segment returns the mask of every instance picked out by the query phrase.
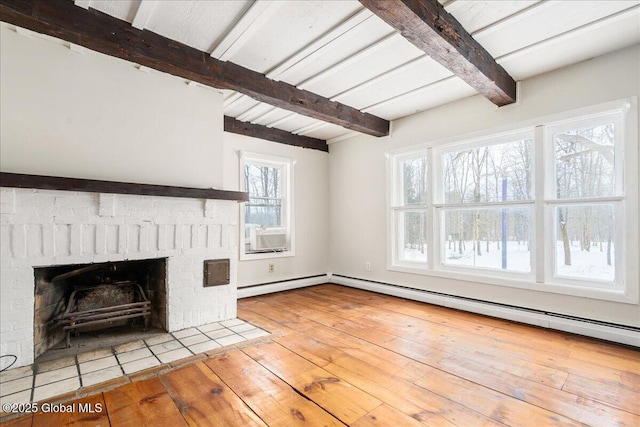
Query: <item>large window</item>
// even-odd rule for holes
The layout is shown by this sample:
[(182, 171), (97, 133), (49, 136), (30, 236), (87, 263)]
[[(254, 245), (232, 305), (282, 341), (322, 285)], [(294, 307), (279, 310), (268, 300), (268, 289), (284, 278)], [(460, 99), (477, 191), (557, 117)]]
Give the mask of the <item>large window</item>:
[(241, 210), (241, 259), (251, 259), (293, 255), (292, 210), (291, 190), (292, 178), (292, 162), (288, 159), (254, 154), (242, 153), (240, 165), (241, 177), (241, 190), (249, 192), (249, 199)]
[[(481, 281), (487, 283), (521, 287), (624, 301), (637, 300), (637, 289), (630, 294), (629, 286), (638, 281), (637, 248), (638, 232), (631, 218), (637, 218), (638, 164), (636, 100), (632, 99), (583, 110), (581, 114), (566, 114), (514, 131), (461, 141), (454, 141), (390, 153), (389, 269), (393, 270)], [(635, 262), (632, 254), (622, 252), (622, 248), (635, 251)]]
[(443, 184), (437, 207), (440, 230), (441, 247), (439, 264), (446, 267), (451, 266), (525, 273), (531, 273), (532, 212), (534, 201), (532, 195), (533, 156), (531, 156), (533, 132), (506, 136), (473, 142), (464, 146), (437, 152), (442, 167), (438, 181)]

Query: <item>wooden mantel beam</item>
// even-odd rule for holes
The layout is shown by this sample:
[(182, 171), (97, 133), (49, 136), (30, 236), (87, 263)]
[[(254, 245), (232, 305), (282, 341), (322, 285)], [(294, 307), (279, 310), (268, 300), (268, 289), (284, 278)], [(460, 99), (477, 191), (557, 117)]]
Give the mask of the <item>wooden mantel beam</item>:
[(318, 95), (286, 83), (268, 79), (264, 75), (232, 63), (220, 61), (204, 52), (146, 30), (136, 29), (128, 23), (93, 9), (86, 10), (76, 6), (69, 0), (26, 1), (22, 0), (0, 0), (0, 20), (8, 23), (70, 42), (104, 54), (119, 58), (212, 87), (237, 91), (257, 100), (310, 117), (374, 136), (384, 136), (389, 134), (389, 122), (383, 119)]
[(512, 77), (492, 57), (437, 0), (358, 0), (366, 7), (394, 28), (412, 43), (459, 77), (496, 105), (501, 106), (516, 102), (516, 84)]

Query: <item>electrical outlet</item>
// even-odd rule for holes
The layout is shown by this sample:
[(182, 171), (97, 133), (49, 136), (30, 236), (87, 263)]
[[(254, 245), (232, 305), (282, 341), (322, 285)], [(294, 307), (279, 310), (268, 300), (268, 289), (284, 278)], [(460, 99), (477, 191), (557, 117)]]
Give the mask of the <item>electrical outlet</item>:
[(371, 271), (371, 264), (370, 262), (366, 262), (365, 265), (365, 270), (367, 271)]
[(273, 263), (269, 263), (268, 266), (268, 272), (271, 273), (275, 272), (275, 264)]

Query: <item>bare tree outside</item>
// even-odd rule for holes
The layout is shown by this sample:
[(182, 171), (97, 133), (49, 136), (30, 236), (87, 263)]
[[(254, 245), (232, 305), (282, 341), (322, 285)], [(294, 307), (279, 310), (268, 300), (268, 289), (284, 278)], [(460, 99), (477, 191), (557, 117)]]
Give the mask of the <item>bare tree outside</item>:
[[(466, 150), (444, 153), (442, 157), (442, 168), (444, 204), (460, 204), (467, 203), (482, 204), (487, 202), (532, 200), (531, 191), (531, 143), (531, 139), (523, 139), (503, 143), (499, 143)], [(444, 263), (452, 265), (463, 265), (487, 268), (502, 268), (501, 257), (507, 256), (510, 260), (506, 269), (517, 271), (530, 271), (530, 217), (529, 208), (516, 207), (494, 208), (487, 207), (475, 209), (445, 208), (443, 215), (447, 245)], [(500, 249), (503, 241), (507, 242), (507, 254), (502, 253), (491, 254), (490, 241), (495, 242), (496, 249)], [(484, 252), (481, 244), (484, 240)], [(524, 243), (524, 247), (516, 247)]]
[[(557, 199), (579, 199), (585, 203), (568, 205), (560, 205), (556, 207), (557, 234), (559, 238), (556, 264), (558, 272), (569, 276), (588, 277), (597, 269), (601, 277), (608, 280), (614, 280), (612, 264), (613, 254), (612, 239), (614, 228), (613, 205), (600, 202), (588, 202), (590, 198), (613, 196), (615, 192), (615, 123), (605, 123), (594, 126), (590, 126), (553, 133), (556, 163)], [(599, 265), (592, 266), (576, 265), (573, 259), (577, 254), (594, 251), (603, 253), (602, 257), (592, 257)], [(603, 252), (606, 245), (606, 256)]]

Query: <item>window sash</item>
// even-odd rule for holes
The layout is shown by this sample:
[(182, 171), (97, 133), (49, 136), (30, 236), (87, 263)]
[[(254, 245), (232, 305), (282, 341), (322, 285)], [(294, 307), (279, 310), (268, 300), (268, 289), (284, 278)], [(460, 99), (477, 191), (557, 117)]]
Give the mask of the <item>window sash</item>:
[[(293, 207), (290, 202), (293, 181), (292, 170), (293, 160), (266, 155), (245, 153), (240, 152), (240, 170), (241, 190), (249, 192), (249, 199), (240, 210), (241, 214), (240, 241), (240, 260), (269, 258), (294, 255)], [(251, 239), (251, 233), (249, 224), (256, 224), (247, 213), (251, 209), (264, 210), (266, 224), (258, 224), (267, 229), (284, 229), (286, 233), (286, 250), (271, 251), (262, 249), (253, 251), (250, 247)], [(260, 168), (269, 168), (277, 170), (277, 181), (276, 185), (277, 191), (276, 195), (262, 192), (252, 194), (252, 188), (248, 188), (247, 177), (245, 169), (249, 166), (254, 166)], [(276, 221), (274, 214), (278, 217)]]
[[(429, 245), (429, 215), (427, 209), (411, 207), (412, 208), (400, 209), (394, 210), (394, 223), (396, 239), (396, 243), (394, 249), (394, 255), (398, 262), (404, 264), (425, 265), (428, 263)], [(410, 222), (414, 224), (407, 224), (407, 215), (415, 216), (417, 214), (422, 215), (417, 224), (415, 220)], [(407, 238), (407, 226), (413, 225), (413, 230), (414, 239)], [(408, 254), (414, 254), (410, 258)], [(424, 241), (420, 242), (421, 237)], [(419, 247), (422, 242), (422, 248)]]
[[(488, 273), (503, 274), (531, 275), (535, 268), (535, 243), (534, 204), (516, 204), (496, 206), (455, 208), (451, 207), (437, 209), (439, 236), (438, 266), (444, 269), (452, 269), (483, 270)], [(456, 231), (448, 228), (446, 215), (453, 212), (485, 214), (483, 218), (477, 217), (477, 221), (486, 221), (488, 216), (497, 221), (494, 229), (486, 228), (481, 236), (479, 230), (459, 229), (457, 231), (463, 231), (463, 236), (457, 235), (458, 239), (449, 239), (449, 235)], [(451, 242), (464, 243), (469, 242), (472, 248), (470, 253), (466, 248), (464, 253), (458, 248), (459, 258), (471, 259), (473, 264), (463, 264), (464, 260), (458, 263), (454, 261), (448, 263), (447, 249)], [(526, 236), (515, 240), (518, 244), (523, 243), (527, 248), (526, 257), (514, 250), (505, 252), (505, 239), (507, 244), (506, 248), (512, 248), (515, 242), (508, 239), (510, 230), (512, 236), (521, 231), (524, 224)], [(498, 249), (502, 260), (506, 261), (506, 266), (499, 268), (490, 266)], [(526, 217), (519, 227), (515, 227), (513, 214), (518, 211), (526, 212)], [(497, 243), (496, 236), (500, 236), (499, 244), (500, 248), (487, 253), (486, 246), (488, 240), (490, 245)], [(520, 265), (524, 259), (528, 268), (515, 268), (514, 258), (520, 260)], [(481, 254), (476, 257), (477, 251), (475, 244), (479, 245)], [(503, 231), (507, 231), (507, 239), (502, 238)], [(491, 239), (487, 236), (488, 230), (492, 232)]]

